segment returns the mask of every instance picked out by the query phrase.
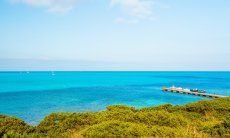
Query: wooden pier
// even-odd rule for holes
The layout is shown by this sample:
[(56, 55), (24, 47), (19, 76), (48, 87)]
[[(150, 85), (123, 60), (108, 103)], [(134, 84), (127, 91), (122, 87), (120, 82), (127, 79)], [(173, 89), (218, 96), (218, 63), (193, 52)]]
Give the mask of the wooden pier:
[(228, 96), (220, 95), (219, 95), (207, 93), (194, 92), (188, 89), (185, 89), (173, 87), (167, 88), (168, 87), (164, 87), (163, 86), (162, 91), (166, 92), (170, 92), (184, 94), (193, 95), (205, 97), (216, 98), (221, 98), (226, 97)]

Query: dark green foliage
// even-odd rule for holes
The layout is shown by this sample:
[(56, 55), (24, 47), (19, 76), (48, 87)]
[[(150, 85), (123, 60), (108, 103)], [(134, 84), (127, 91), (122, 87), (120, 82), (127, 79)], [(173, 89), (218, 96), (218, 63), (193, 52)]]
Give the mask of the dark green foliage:
[(84, 126), (88, 126), (97, 123), (96, 120), (97, 122), (96, 118), (95, 113), (53, 113), (45, 118), (36, 128), (36, 132), (50, 135), (51, 134), (60, 134), (66, 132), (70, 130), (77, 130), (83, 127)]
[(229, 114), (230, 110), (229, 106), (230, 100), (230, 98), (218, 98), (218, 99), (206, 101), (207, 100), (197, 102), (195, 103), (188, 104), (184, 106), (181, 107), (182, 110), (185, 110), (189, 112), (196, 112), (201, 114), (205, 114), (207, 112), (213, 112), (213, 111), (225, 114)]
[(155, 110), (156, 111), (139, 112), (136, 114), (135, 118), (135, 122), (142, 123), (144, 123), (151, 126), (152, 125), (167, 126), (172, 127), (176, 127), (185, 126), (187, 123), (187, 119), (182, 116), (183, 115), (170, 113), (169, 112), (162, 110), (159, 111)]
[(114, 106), (109, 106), (107, 107), (107, 111), (129, 111), (134, 112), (137, 110), (133, 107), (131, 107), (123, 105), (112, 105)]
[(181, 106), (173, 106), (169, 104), (160, 106), (140, 109), (135, 109), (135, 108), (122, 105), (108, 106), (106, 111), (98, 112), (74, 113), (54, 113), (44, 118), (44, 120), (37, 126), (35, 128), (18, 119), (1, 115), (0, 118), (0, 137), (66, 137), (189, 137), (230, 137), (230, 98), (221, 98), (212, 100), (202, 101)]
[(207, 126), (203, 128), (203, 130), (213, 136), (218, 135), (224, 137), (228, 137), (226, 136), (230, 137), (230, 119), (228, 116), (228, 118), (222, 121), (222, 123), (214, 125), (215, 126)]
[(154, 137), (175, 137), (179, 138), (177, 137), (183, 137), (181, 136), (185, 137), (184, 132), (183, 134), (183, 129), (178, 129), (165, 126), (153, 126), (151, 129), (151, 135)]
[(5, 115), (0, 115), (0, 137), (11, 135), (11, 136), (14, 135), (15, 137), (21, 135), (28, 133), (30, 133), (34, 131), (34, 128), (31, 126), (30, 126), (23, 121), (13, 117), (3, 116)]
[(107, 121), (109, 122), (104, 122), (97, 125), (94, 125), (89, 127), (85, 130), (83, 130), (82, 135), (86, 137), (90, 137), (94, 138), (95, 137), (99, 138), (110, 137), (140, 137), (147, 136), (151, 135), (148, 133), (150, 132), (147, 126), (143, 124), (139, 124), (127, 122), (115, 121)]
[(166, 105), (162, 105), (155, 107), (150, 107), (141, 109), (141, 111), (148, 111), (157, 110), (161, 110), (172, 111), (174, 107), (172, 106), (174, 105), (168, 104), (164, 104)]

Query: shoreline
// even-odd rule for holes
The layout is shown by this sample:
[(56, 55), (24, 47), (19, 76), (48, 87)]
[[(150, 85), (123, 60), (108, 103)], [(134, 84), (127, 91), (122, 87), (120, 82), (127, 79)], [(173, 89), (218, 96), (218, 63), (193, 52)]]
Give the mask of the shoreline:
[[(81, 135), (82, 137), (99, 136), (99, 134), (105, 136), (109, 134), (112, 136), (118, 136), (122, 135), (131, 136), (135, 136), (131, 133), (137, 132), (136, 136), (178, 136), (182, 135), (182, 131), (192, 126), (196, 129), (196, 135), (202, 136), (230, 136), (229, 128), (223, 128), (222, 125), (229, 124), (229, 120), (228, 120), (230, 108), (229, 106), (230, 102), (230, 97), (225, 98), (220, 98), (209, 100), (204, 100), (187, 104), (186, 105), (174, 106), (169, 104), (152, 107), (137, 109), (133, 107), (122, 105), (107, 106), (107, 110), (98, 112), (64, 112), (52, 113), (44, 118), (37, 126), (32, 126), (15, 117), (0, 115), (0, 127), (1, 129), (0, 136), (6, 135), (37, 136), (60, 136)], [(218, 125), (222, 127), (217, 129), (224, 129), (221, 135), (219, 134), (219, 130), (216, 130)], [(190, 136), (190, 132), (187, 133), (182, 136)], [(133, 132), (126, 134), (127, 129)], [(166, 130), (170, 132), (164, 132), (164, 135), (160, 132)], [(207, 120), (202, 123), (201, 119)], [(106, 130), (106, 133), (103, 132), (99, 130)], [(208, 126), (209, 130), (206, 130)], [(8, 126), (7, 128), (3, 126)]]

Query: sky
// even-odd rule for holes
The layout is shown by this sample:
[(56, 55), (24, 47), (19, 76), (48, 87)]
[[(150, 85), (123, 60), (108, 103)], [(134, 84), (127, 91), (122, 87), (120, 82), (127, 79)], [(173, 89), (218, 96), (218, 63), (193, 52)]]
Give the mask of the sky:
[(0, 0), (0, 71), (25, 70), (80, 70), (84, 71), (97, 70), (141, 70), (157, 71), (166, 70), (225, 70), (230, 71), (230, 1), (228, 0)]

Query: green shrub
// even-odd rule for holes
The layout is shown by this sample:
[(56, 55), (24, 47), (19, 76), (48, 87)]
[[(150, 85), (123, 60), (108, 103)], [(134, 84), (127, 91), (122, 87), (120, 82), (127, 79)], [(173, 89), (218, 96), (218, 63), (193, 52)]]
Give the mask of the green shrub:
[(219, 99), (211, 100), (206, 100), (193, 103), (188, 104), (184, 106), (181, 106), (181, 109), (185, 110), (189, 112), (196, 112), (201, 114), (205, 114), (207, 112), (211, 112), (216, 111), (220, 113), (225, 113), (223, 114), (227, 113), (227, 115), (230, 111), (230, 105), (229, 107), (230, 99), (230, 98), (217, 98)]
[(84, 130), (83, 129), (82, 135), (85, 137), (93, 138), (95, 137), (99, 138), (110, 137), (139, 137), (150, 136), (149, 130), (148, 127), (142, 124), (138, 124), (134, 123), (117, 121), (107, 121), (109, 122), (105, 122), (95, 125), (91, 126)]
[(133, 112), (138, 111), (133, 107), (131, 107), (123, 105), (111, 105), (113, 106), (108, 106), (107, 109), (107, 111), (131, 111)]
[(58, 133), (63, 133), (72, 130), (77, 130), (85, 126), (95, 124), (97, 120), (95, 114), (96, 113), (92, 113), (88, 112), (90, 113), (54, 113), (48, 116), (37, 126), (36, 131), (39, 133), (51, 134)]
[(183, 115), (178, 114), (170, 113), (166, 111), (162, 110), (158, 111), (156, 111), (138, 112), (135, 117), (135, 122), (142, 123), (143, 123), (150, 126), (153, 125), (166, 126), (173, 127), (177, 127), (186, 126), (187, 122), (187, 119), (182, 116)]
[(215, 126), (206, 126), (201, 129), (202, 130), (207, 133), (208, 133), (212, 136), (220, 136), (225, 137), (230, 136), (230, 118), (228, 118), (224, 120), (223, 119), (222, 123), (214, 125)]
[(46, 117), (44, 119), (38, 126), (34, 127), (27, 124), (23, 121), (14, 117), (11, 117), (0, 115), (0, 137), (25, 138), (30, 137), (34, 138), (47, 137), (54, 137), (52, 138), (77, 136), (78, 137), (189, 137), (230, 137), (230, 98), (220, 98), (218, 99), (202, 101), (181, 106), (173, 106), (169, 104), (156, 107), (154, 107), (139, 109), (122, 105), (108, 106), (106, 111), (96, 112), (74, 113), (53, 113)]
[(0, 115), (0, 137), (4, 136), (2, 135), (9, 133), (7, 134), (12, 134), (14, 133), (16, 135), (21, 135), (25, 133), (32, 133), (34, 130), (35, 129), (31, 126), (30, 126), (23, 121), (14, 117), (9, 117), (4, 115)]
[(173, 105), (169, 104), (166, 104), (158, 106), (154, 107), (150, 107), (141, 109), (139, 110), (145, 112), (147, 111), (151, 111), (160, 110), (170, 111), (173, 110)]
[(165, 137), (163, 138), (168, 137), (176, 138), (180, 137), (184, 137), (183, 129), (179, 129), (163, 126), (153, 126), (151, 129), (151, 135), (154, 137), (163, 137), (161, 138)]

